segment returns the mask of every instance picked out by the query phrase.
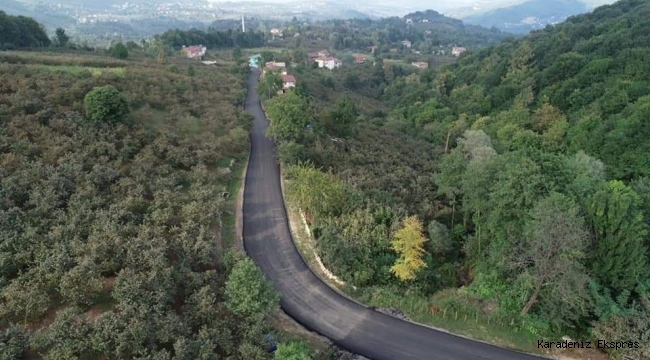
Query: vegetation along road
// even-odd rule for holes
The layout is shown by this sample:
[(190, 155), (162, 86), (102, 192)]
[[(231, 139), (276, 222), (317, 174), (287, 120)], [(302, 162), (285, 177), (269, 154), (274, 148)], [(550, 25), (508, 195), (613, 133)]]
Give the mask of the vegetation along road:
[(533, 356), (523, 354), (467, 339), (400, 320), (364, 307), (335, 292), (318, 278), (303, 261), (292, 241), (280, 185), (279, 165), (274, 154), (274, 144), (265, 134), (268, 123), (262, 110), (256, 88), (260, 71), (254, 68), (249, 79), (246, 109), (256, 118), (251, 133), (252, 146), (246, 181), (243, 206), (244, 226), (243, 232), (245, 247), (248, 253), (281, 293), (281, 306), (288, 314), (308, 328), (328, 337), (338, 345), (358, 354), (378, 360), (413, 359), (489, 359), (510, 360), (537, 359)]

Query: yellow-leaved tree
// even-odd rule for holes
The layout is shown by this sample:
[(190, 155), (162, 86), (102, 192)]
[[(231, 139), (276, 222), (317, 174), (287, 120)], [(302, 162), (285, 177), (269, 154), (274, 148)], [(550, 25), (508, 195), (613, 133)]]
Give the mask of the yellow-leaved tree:
[(392, 249), (400, 255), (400, 256), (391, 268), (391, 272), (398, 278), (403, 281), (414, 280), (418, 271), (427, 266), (422, 257), (425, 255), (424, 244), (427, 240), (423, 233), (423, 226), (420, 220), (415, 215), (407, 218), (403, 221), (403, 227), (395, 233), (391, 245)]

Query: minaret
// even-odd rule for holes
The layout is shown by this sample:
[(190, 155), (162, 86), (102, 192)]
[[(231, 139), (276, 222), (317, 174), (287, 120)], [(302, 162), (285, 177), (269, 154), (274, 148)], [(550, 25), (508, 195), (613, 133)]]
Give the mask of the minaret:
[(245, 19), (243, 13), (242, 16), (242, 32), (245, 33)]

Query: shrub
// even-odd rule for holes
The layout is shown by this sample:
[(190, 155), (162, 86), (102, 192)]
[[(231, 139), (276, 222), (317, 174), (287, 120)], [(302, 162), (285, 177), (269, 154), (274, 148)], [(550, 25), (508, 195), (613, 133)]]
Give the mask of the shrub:
[(84, 103), (86, 112), (87, 120), (92, 123), (98, 123), (103, 122), (113, 124), (117, 123), (123, 120), (125, 116), (129, 113), (128, 104), (120, 92), (111, 85), (100, 87), (96, 87), (85, 96)]

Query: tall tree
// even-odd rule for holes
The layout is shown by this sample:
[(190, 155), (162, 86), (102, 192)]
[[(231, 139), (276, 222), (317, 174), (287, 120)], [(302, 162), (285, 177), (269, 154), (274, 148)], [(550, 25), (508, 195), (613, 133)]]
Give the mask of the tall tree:
[(293, 141), (300, 142), (304, 136), (307, 124), (312, 123), (313, 119), (311, 110), (307, 101), (294, 92), (291, 92), (274, 98), (267, 104), (267, 112), (271, 122), (267, 131), (268, 135), (276, 140), (283, 141)]
[(594, 232), (595, 251), (593, 260), (590, 267), (592, 275), (603, 285), (619, 293), (624, 290), (633, 291), (642, 280), (646, 279), (648, 272), (646, 241), (648, 236), (647, 224), (645, 223), (643, 213), (639, 210), (640, 199), (634, 190), (620, 181), (611, 181), (604, 188), (593, 195), (589, 206), (590, 222)]
[(69, 36), (68, 36), (63, 28), (57, 28), (55, 32), (57, 46), (66, 46), (69, 41)]
[(391, 245), (392, 249), (400, 256), (390, 270), (397, 278), (403, 281), (414, 280), (420, 270), (426, 267), (426, 263), (423, 259), (425, 252), (424, 245), (428, 240), (423, 234), (423, 226), (420, 220), (415, 215), (407, 218), (403, 221), (403, 227), (395, 233)]
[(238, 260), (226, 281), (225, 292), (227, 298), (226, 305), (230, 310), (236, 314), (258, 322), (262, 321), (278, 307), (279, 301), (279, 296), (277, 292), (265, 278), (263, 274), (249, 258)]
[(553, 308), (554, 322), (561, 322), (574, 318), (566, 315), (572, 314), (584, 304), (586, 297), (586, 288), (588, 277), (582, 263), (584, 259), (588, 239), (583, 220), (579, 214), (579, 208), (566, 197), (557, 193), (552, 194), (538, 202), (529, 215), (531, 219), (528, 224), (526, 233), (514, 255), (513, 267), (521, 272), (520, 277), (528, 278), (531, 285), (531, 292), (528, 300), (521, 311), (521, 315), (526, 315), (542, 299), (547, 305), (545, 309)]

